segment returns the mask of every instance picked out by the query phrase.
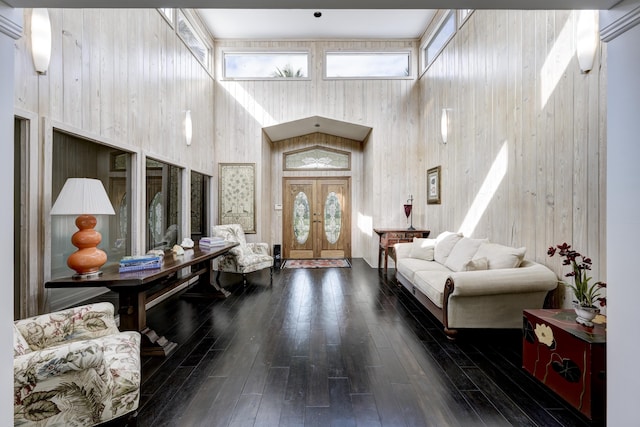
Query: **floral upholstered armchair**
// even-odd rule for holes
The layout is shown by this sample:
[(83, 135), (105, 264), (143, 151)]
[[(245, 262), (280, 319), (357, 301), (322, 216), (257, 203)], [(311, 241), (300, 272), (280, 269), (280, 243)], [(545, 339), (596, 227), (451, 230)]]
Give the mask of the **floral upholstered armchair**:
[(141, 377), (140, 352), (140, 335), (137, 331), (119, 332), (114, 319), (114, 305), (105, 302), (78, 307), (20, 320), (14, 322), (14, 426), (90, 426), (117, 418), (137, 410), (139, 402)]
[(240, 224), (228, 224), (226, 225), (217, 225), (212, 227), (212, 236), (217, 237), (222, 237), (226, 241), (239, 243), (239, 245), (231, 249), (229, 253), (218, 259), (218, 273), (215, 281), (219, 283), (220, 271), (242, 274), (243, 280), (245, 287), (247, 283), (246, 274), (267, 268), (270, 268), (270, 283), (272, 281), (274, 258), (269, 255), (268, 243), (247, 243), (244, 232)]

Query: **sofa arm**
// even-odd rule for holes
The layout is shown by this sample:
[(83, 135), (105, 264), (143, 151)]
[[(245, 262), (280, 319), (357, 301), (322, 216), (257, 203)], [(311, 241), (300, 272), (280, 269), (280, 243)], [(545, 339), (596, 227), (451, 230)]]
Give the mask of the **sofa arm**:
[(525, 261), (523, 266), (515, 268), (461, 272), (452, 273), (450, 276), (453, 283), (453, 292), (449, 295), (454, 297), (461, 296), (465, 297), (470, 296), (524, 293), (551, 291), (557, 287), (558, 280), (555, 274), (546, 267), (540, 264)]
[(43, 381), (51, 377), (55, 377), (71, 371), (80, 371), (92, 368), (98, 368), (104, 364), (103, 346), (100, 339), (84, 341), (78, 341), (14, 357), (14, 386), (19, 387), (28, 384)]
[(396, 243), (394, 246), (395, 253), (396, 259), (407, 258), (410, 256), (412, 246), (413, 242), (404, 242), (402, 243)]

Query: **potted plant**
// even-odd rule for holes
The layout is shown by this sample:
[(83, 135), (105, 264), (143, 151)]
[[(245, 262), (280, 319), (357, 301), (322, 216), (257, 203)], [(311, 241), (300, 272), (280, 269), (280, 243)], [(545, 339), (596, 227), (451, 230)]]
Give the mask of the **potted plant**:
[(555, 247), (551, 246), (548, 251), (548, 255), (551, 257), (558, 253), (560, 257), (564, 258), (562, 265), (567, 265), (571, 267), (571, 271), (565, 274), (565, 277), (573, 277), (573, 284), (561, 280), (560, 283), (572, 289), (575, 298), (573, 302), (577, 316), (575, 320), (579, 323), (589, 327), (593, 327), (592, 319), (599, 313), (600, 309), (596, 305), (597, 302), (600, 306), (606, 306), (606, 297), (601, 295), (601, 289), (606, 287), (606, 283), (600, 281), (590, 284), (589, 282), (593, 279), (587, 274), (591, 269), (591, 259), (571, 249), (571, 245), (564, 243)]

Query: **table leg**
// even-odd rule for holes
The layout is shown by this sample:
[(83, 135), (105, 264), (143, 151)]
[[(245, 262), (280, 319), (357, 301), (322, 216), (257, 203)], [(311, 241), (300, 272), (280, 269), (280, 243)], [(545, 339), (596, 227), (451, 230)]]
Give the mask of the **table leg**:
[[(202, 270), (199, 274), (198, 282), (180, 296), (188, 298), (198, 298), (221, 299), (227, 298), (231, 293), (222, 288), (219, 284), (218, 278), (213, 282), (212, 283), (211, 276), (212, 268), (211, 270), (212, 261), (208, 260), (203, 264), (206, 264), (198, 267)], [(220, 272), (218, 272), (218, 277), (219, 277)]]
[(384, 272), (386, 273), (388, 269), (388, 249), (386, 246), (384, 249)]
[(131, 330), (140, 332), (142, 337), (141, 352), (141, 356), (168, 356), (177, 348), (177, 344), (168, 340), (164, 336), (160, 336), (146, 325), (146, 300), (144, 291), (139, 291), (119, 290), (119, 307), (118, 312), (120, 316), (120, 330), (124, 331)]

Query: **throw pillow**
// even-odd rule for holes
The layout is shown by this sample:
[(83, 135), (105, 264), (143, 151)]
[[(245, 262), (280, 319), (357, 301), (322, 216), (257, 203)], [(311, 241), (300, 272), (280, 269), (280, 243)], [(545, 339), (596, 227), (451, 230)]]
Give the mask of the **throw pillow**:
[(465, 270), (465, 266), (474, 256), (482, 243), (487, 242), (487, 239), (475, 239), (463, 237), (454, 246), (446, 260), (444, 265), (451, 270), (457, 272)]
[(494, 243), (490, 243), (486, 242), (481, 244), (474, 258), (480, 258), (485, 257), (488, 261), (488, 269), (518, 268), (523, 259), (526, 251), (526, 247), (516, 248), (510, 247)]
[(487, 258), (482, 257), (484, 258), (476, 258), (469, 261), (465, 264), (463, 271), (475, 271), (488, 270), (488, 262)]
[(434, 260), (440, 264), (445, 265), (446, 260), (451, 252), (451, 251), (456, 244), (462, 237), (462, 233), (442, 232), (436, 239), (436, 243), (434, 251)]
[(435, 239), (423, 238), (414, 238), (413, 241), (410, 254), (409, 256), (412, 258), (420, 259), (428, 261), (433, 261), (434, 257)]

